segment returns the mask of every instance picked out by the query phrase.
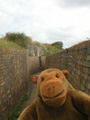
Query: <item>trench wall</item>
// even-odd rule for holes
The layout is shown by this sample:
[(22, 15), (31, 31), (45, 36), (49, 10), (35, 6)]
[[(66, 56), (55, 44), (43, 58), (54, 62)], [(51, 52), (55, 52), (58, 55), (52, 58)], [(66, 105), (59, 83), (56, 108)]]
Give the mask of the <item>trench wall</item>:
[(65, 70), (65, 69), (69, 71), (70, 75), (69, 79), (68, 79), (70, 82), (74, 87), (75, 88), (83, 91), (90, 95), (90, 40), (88, 41), (86, 41), (78, 44), (70, 48), (64, 50), (53, 55), (46, 57), (46, 61), (45, 65), (46, 69), (49, 68), (57, 68), (61, 70)]
[(45, 61), (46, 57), (42, 56), (43, 57), (28, 57), (29, 67), (30, 75), (33, 74), (34, 74), (41, 71), (41, 70), (45, 69)]
[[(28, 89), (30, 81), (30, 75), (40, 71), (41, 70), (39, 66), (39, 58), (37, 57), (29, 57), (26, 50), (19, 50), (4, 48), (0, 47), (0, 120), (7, 120), (9, 115), (13, 113), (12, 112), (19, 104), (26, 93), (28, 93)], [(41, 58), (42, 60), (43, 65), (45, 63), (45, 59)], [(43, 67), (42, 68), (43, 70)]]

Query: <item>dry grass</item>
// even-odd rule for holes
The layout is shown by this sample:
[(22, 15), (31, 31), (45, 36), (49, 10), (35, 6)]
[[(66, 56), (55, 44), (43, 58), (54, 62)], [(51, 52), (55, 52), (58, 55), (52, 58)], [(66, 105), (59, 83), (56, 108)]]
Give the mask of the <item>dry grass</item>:
[(0, 39), (0, 46), (2, 47), (13, 48), (23, 50), (24, 48), (20, 46), (13, 42), (5, 40), (6, 39)]

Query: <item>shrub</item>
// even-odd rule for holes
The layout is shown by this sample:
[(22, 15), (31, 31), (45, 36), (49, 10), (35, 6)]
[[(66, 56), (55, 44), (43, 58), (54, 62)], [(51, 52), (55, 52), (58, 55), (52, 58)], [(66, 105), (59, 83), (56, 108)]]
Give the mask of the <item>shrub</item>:
[(9, 41), (15, 42), (17, 44), (25, 48), (27, 48), (27, 44), (30, 44), (32, 41), (32, 39), (24, 34), (25, 33), (6, 33), (5, 39)]

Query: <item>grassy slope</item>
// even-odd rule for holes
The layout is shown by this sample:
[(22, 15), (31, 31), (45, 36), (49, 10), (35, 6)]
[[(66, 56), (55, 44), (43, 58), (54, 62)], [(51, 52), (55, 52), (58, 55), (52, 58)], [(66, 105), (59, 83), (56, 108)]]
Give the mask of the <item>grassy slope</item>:
[(24, 49), (24, 48), (20, 46), (13, 42), (5, 40), (6, 39), (0, 39), (0, 46), (2, 47), (13, 48), (21, 50)]
[(56, 46), (52, 46), (49, 44), (44, 44), (47, 49), (47, 53), (43, 56), (48, 56), (56, 53), (63, 50), (64, 49), (60, 49)]
[[(38, 46), (43, 46), (46, 50), (47, 51), (45, 55), (43, 56), (48, 56), (56, 53), (62, 50), (56, 47), (57, 46), (52, 46), (49, 44), (42, 44), (38, 42), (33, 42), (33, 40), (31, 44), (34, 44)], [(10, 41), (5, 40), (7, 39), (2, 38), (1, 40), (0, 38), (0, 45), (1, 47), (12, 48), (20, 50), (26, 49), (22, 47), (14, 42)]]

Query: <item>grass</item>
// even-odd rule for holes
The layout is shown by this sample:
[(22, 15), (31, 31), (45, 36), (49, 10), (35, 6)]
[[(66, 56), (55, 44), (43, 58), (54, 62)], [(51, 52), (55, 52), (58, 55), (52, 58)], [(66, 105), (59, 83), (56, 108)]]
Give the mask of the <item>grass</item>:
[(14, 42), (20, 46), (26, 48), (27, 48), (27, 44), (30, 44), (32, 41), (32, 39), (24, 34), (25, 33), (9, 33), (11, 32), (5, 34), (7, 35), (3, 38), (7, 40), (7, 41), (11, 41)]
[[(6, 33), (6, 36), (0, 39), (0, 45), (1, 47), (12, 48), (21, 50), (26, 49), (27, 49), (27, 45), (33, 45), (34, 49), (36, 49), (36, 46), (43, 47), (43, 49), (44, 49), (46, 54), (42, 56), (48, 56), (56, 53), (63, 50), (63, 43), (62, 42), (58, 42), (51, 44), (49, 44), (45, 43), (47, 44), (42, 44), (38, 42), (32, 41), (32, 38), (27, 36), (23, 33)], [(34, 55), (29, 55), (32, 56)]]
[(33, 57), (33, 55), (29, 54), (30, 57)]
[(50, 46), (46, 54), (42, 55), (45, 56), (49, 56), (61, 51), (63, 50), (61, 49), (60, 49), (54, 46)]
[(29, 96), (27, 95), (25, 95), (22, 100), (20, 104), (18, 105), (17, 109), (13, 111), (12, 115), (8, 117), (8, 120), (18, 120), (16, 119), (20, 116), (20, 112), (22, 108), (24, 103), (28, 100)]
[(6, 39), (0, 39), (0, 45), (1, 47), (12, 48), (16, 49), (23, 50), (24, 48), (20, 46), (13, 42), (5, 40)]

